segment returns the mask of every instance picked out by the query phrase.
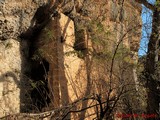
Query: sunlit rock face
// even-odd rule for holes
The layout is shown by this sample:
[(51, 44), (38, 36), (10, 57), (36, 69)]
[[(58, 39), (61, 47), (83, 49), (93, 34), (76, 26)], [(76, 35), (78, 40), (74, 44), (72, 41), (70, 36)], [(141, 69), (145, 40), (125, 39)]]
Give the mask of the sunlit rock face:
[(20, 102), (20, 81), (21, 63), (21, 58), (19, 49), (20, 45), (18, 41), (11, 39), (9, 39), (3, 42), (1, 40), (0, 47), (0, 84), (0, 107), (2, 108), (0, 111), (0, 116), (11, 113), (19, 112)]
[[(1, 25), (0, 30), (0, 79), (0, 87), (1, 85), (0, 94), (0, 108), (1, 106), (0, 115), (1, 117), (5, 115), (14, 113), (18, 113), (22, 111), (27, 111), (28, 108), (24, 108), (25, 104), (32, 104), (29, 93), (30, 91), (29, 77), (26, 73), (30, 71), (30, 66), (28, 61), (28, 57), (29, 47), (27, 40), (22, 40), (18, 38), (20, 34), (28, 29), (30, 25), (37, 8), (46, 3), (46, 1), (35, 1), (31, 0), (25, 1), (17, 0), (16, 2), (12, 0), (5, 0), (0, 2), (0, 7), (1, 11), (0, 22)], [(73, 86), (71, 86), (71, 82), (76, 79), (76, 75), (83, 61), (74, 55), (73, 54), (68, 56), (64, 54), (66, 54), (73, 51), (74, 41), (75, 41), (74, 30), (74, 25), (72, 20), (65, 16), (66, 15), (61, 14), (60, 22), (61, 32), (62, 36), (63, 34), (64, 44), (59, 41), (60, 46), (55, 46), (59, 49), (59, 53), (58, 53), (60, 69), (59, 71), (63, 71), (65, 70), (65, 79), (67, 78), (67, 82), (66, 80), (63, 81), (64, 75), (59, 75), (60, 80), (61, 84), (61, 89), (60, 93), (62, 98), (62, 105), (66, 105), (66, 96), (73, 96), (72, 100), (75, 100), (75, 96), (73, 94)], [(65, 65), (65, 69), (64, 68)]]
[[(42, 49), (45, 53), (52, 56), (52, 60), (48, 60), (46, 56), (42, 56), (49, 62), (49, 67), (53, 70), (57, 70), (57, 76), (59, 93), (57, 93), (59, 97), (60, 106), (64, 106), (90, 94), (98, 94), (109, 89), (107, 87), (110, 74), (111, 55), (114, 53), (116, 45), (119, 44), (121, 48), (125, 48), (126, 53), (131, 55), (127, 58), (116, 56), (121, 62), (123, 58), (127, 63), (132, 63), (137, 60), (137, 54), (141, 33), (141, 20), (140, 16), (141, 12), (141, 7), (134, 2), (125, 1), (124, 4), (117, 0), (110, 0), (108, 1), (104, 0), (100, 1), (96, 0), (86, 1), (81, 14), (85, 17), (81, 20), (77, 19), (75, 22), (65, 15), (61, 12), (58, 22), (59, 26), (55, 25), (54, 19), (50, 21), (47, 26), (54, 34), (51, 34), (52, 37), (58, 37), (55, 48), (52, 48), (54, 41), (48, 41), (40, 45), (35, 45)], [(18, 36), (29, 28), (32, 22), (32, 19), (36, 11), (39, 7), (47, 2), (47, 0), (1, 0), (0, 3), (0, 108), (0, 116), (2, 116), (13, 113), (25, 112), (29, 109), (28, 112), (37, 112), (41, 111), (33, 108), (27, 108), (25, 104), (32, 104), (30, 92), (31, 91), (30, 80), (30, 71), (29, 48), (30, 43), (25, 40), (21, 40)], [(89, 120), (95, 117), (91, 116), (95, 111), (95, 109), (86, 110), (88, 111), (72, 115), (73, 119), (84, 119), (87, 115)], [(99, 32), (95, 26), (97, 17), (101, 22), (107, 33), (107, 35)], [(87, 102), (81, 102), (73, 109), (81, 109), (90, 105), (94, 105), (95, 102), (89, 101)], [(133, 67), (129, 67), (127, 72), (128, 76), (125, 76), (124, 79), (128, 79), (128, 77), (134, 79), (133, 72)], [(116, 67), (121, 64), (119, 62), (115, 62), (114, 68), (116, 76), (120, 74), (120, 68)], [(39, 43), (43, 38), (44, 34), (49, 36), (49, 31), (47, 34), (45, 30), (40, 33)], [(75, 48), (76, 40), (80, 40), (80, 42), (85, 42), (85, 44)], [(52, 25), (58, 27), (60, 33), (56, 34), (54, 32), (55, 27), (52, 28)], [(84, 57), (86, 54), (86, 48), (89, 47), (89, 57)], [(101, 62), (100, 58), (104, 56), (106, 61)], [(55, 62), (58, 66), (58, 69), (53, 67)], [(82, 5), (83, 0), (79, 0), (79, 5)], [(118, 85), (117, 79), (114, 75), (116, 85)], [(96, 52), (96, 60), (92, 55)], [(91, 24), (92, 28), (86, 28)], [(116, 92), (115, 90), (112, 94), (113, 97)], [(104, 101), (107, 96), (103, 96)], [(82, 36), (76, 36), (80, 34)], [(74, 50), (78, 49), (78, 52)], [(120, 55), (122, 54), (120, 50)], [(95, 43), (98, 42), (98, 45)], [(106, 51), (106, 53), (102, 52)], [(34, 111), (30, 110), (34, 109)]]
[(31, 20), (39, 6), (45, 3), (45, 0), (42, 0), (38, 2), (31, 0), (26, 1), (22, 0), (0, 0), (0, 106), (1, 110), (0, 111), (0, 115), (1, 117), (5, 115), (15, 113), (19, 113), (20, 111), (21, 102), (20, 98), (22, 97), (20, 93), (21, 93), (21, 88), (25, 88), (26, 83), (23, 83), (26, 76), (21, 73), (26, 70), (30, 67), (26, 65), (27, 61), (26, 62), (27, 51), (28, 47), (25, 41), (23, 43), (18, 37), (19, 35), (26, 30), (30, 26)]

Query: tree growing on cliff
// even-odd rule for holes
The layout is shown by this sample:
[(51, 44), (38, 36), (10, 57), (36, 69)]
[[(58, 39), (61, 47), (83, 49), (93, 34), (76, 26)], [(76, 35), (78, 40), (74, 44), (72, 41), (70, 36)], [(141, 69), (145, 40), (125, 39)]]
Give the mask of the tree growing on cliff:
[(159, 70), (160, 54), (159, 56), (160, 52), (160, 0), (156, 0), (154, 5), (150, 4), (147, 0), (135, 0), (138, 2), (144, 5), (149, 9), (153, 11), (152, 31), (149, 41), (148, 46), (148, 50), (147, 54), (146, 59), (144, 70), (144, 74), (146, 82), (147, 94), (147, 109), (148, 113), (154, 113), (158, 115), (160, 115), (159, 111), (160, 103), (160, 88), (159, 90), (160, 83), (159, 79), (160, 73), (159, 75), (160, 68)]
[[(70, 114), (76, 115), (82, 120), (91, 115), (95, 115), (95, 119), (113, 119), (114, 115), (114, 112), (119, 110), (122, 111), (120, 107), (125, 109), (129, 108), (129, 110), (123, 112), (128, 112), (132, 114), (134, 113), (133, 106), (130, 101), (136, 97), (135, 94), (136, 93), (135, 84), (130, 79), (131, 72), (132, 72), (130, 68), (134, 66), (133, 60), (129, 58), (134, 55), (129, 52), (131, 51), (124, 46), (123, 42), (131, 31), (140, 28), (139, 24), (132, 27), (123, 32), (123, 26), (124, 25), (120, 24), (120, 28), (115, 27), (114, 32), (109, 28), (103, 26), (103, 21), (106, 17), (101, 14), (107, 12), (102, 8), (106, 8), (102, 3), (99, 10), (100, 15), (98, 14), (89, 14), (88, 9), (94, 9), (93, 5), (94, 0), (90, 0), (92, 1), (87, 1), (81, 9), (80, 13), (76, 13), (65, 11), (65, 14), (69, 16), (75, 23), (76, 28), (76, 32), (80, 37), (83, 41), (82, 40), (84, 46), (78, 48), (74, 50), (82, 51), (83, 55), (82, 59), (85, 63), (84, 66), (85, 66), (87, 86), (83, 96), (70, 104), (66, 104), (65, 106), (60, 107), (60, 103), (59, 98), (60, 94), (59, 89), (59, 84), (54, 84), (49, 88), (52, 93), (51, 99), (53, 103), (51, 106), (53, 110), (38, 114), (30, 114), (29, 118), (34, 117), (34, 119), (42, 119), (48, 116), (52, 116), (51, 120), (52, 119), (67, 119), (66, 117)], [(112, 10), (117, 9), (117, 11), (112, 14), (110, 20), (116, 22), (117, 18), (119, 20), (115, 26), (120, 22), (120, 23), (125, 21), (125, 12), (123, 8), (123, 4), (124, 0), (119, 3), (113, 3), (116, 1), (113, 1)], [(61, 1), (57, 0), (53, 8), (58, 11), (61, 7)], [(58, 75), (57, 71), (52, 72), (52, 68), (50, 77), (56, 77), (55, 81), (58, 80)], [(47, 47), (47, 50), (42, 49), (39, 51), (41, 54), (49, 51), (49, 47)], [(86, 114), (90, 109), (91, 108), (95, 108), (93, 114)], [(89, 43), (90, 38), (92, 39), (92, 43), (91, 48), (87, 47), (90, 45), (84, 43)], [(58, 62), (56, 60), (49, 63), (53, 65), (53, 64), (58, 65)], [(53, 51), (58, 53), (55, 49), (52, 51), (50, 51), (50, 56), (53, 52)], [(120, 12), (118, 12), (118, 4), (120, 4)], [(51, 78), (49, 82), (53, 83), (53, 78)], [(47, 34), (49, 39), (52, 34)], [(51, 91), (55, 87), (58, 88), (54, 91)], [(107, 4), (106, 0), (103, 0), (104, 4)], [(81, 28), (79, 22), (83, 24)], [(86, 40), (84, 36), (88, 36)], [(58, 105), (54, 105), (57, 101)], [(52, 0), (50, 4), (52, 6)], [(117, 34), (112, 34), (111, 32), (115, 33)], [(56, 71), (58, 68), (56, 65)], [(75, 6), (74, 4), (71, 8)], [(82, 37), (80, 33), (81, 33), (82, 31)], [(20, 117), (16, 118), (21, 119)], [(63, 74), (64, 72), (60, 73)]]

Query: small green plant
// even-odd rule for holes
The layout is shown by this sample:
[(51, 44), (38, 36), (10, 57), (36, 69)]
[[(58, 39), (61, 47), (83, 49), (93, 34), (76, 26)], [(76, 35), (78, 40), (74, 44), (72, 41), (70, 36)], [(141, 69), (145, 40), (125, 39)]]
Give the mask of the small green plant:
[(37, 88), (39, 86), (44, 86), (45, 84), (43, 80), (35, 81), (31, 80), (30, 83), (31, 87), (33, 88)]
[(84, 53), (82, 51), (78, 51), (75, 50), (71, 51), (65, 52), (65, 55), (68, 56), (78, 56), (79, 58), (83, 58), (84, 57)]
[(72, 56), (70, 55), (76, 56), (77, 51), (74, 50), (72, 51), (65, 52), (66, 57), (67, 56)]
[(9, 42), (5, 44), (5, 48), (7, 49), (11, 49), (9, 48), (13, 47), (12, 43)]
[(49, 41), (55, 39), (53, 32), (54, 31), (52, 31), (47, 28), (45, 28), (44, 31), (45, 34), (43, 39)]
[(40, 57), (38, 54), (34, 54), (32, 58), (30, 59), (37, 61), (41, 58)]

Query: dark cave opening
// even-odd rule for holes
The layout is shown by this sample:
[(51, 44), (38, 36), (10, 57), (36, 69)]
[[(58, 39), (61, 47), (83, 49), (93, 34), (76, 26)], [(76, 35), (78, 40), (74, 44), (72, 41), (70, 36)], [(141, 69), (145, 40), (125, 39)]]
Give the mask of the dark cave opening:
[(31, 68), (30, 75), (31, 83), (30, 81), (31, 88), (30, 95), (32, 103), (31, 103), (33, 107), (32, 106), (32, 111), (37, 112), (42, 111), (48, 107), (50, 102), (49, 93), (48, 85), (48, 81), (47, 74), (49, 70), (49, 63), (47, 61), (43, 60), (40, 61), (36, 60), (31, 60)]
[[(22, 72), (24, 74), (28, 77), (27, 80), (26, 80), (22, 78), (22, 81), (26, 81), (23, 83), (29, 83), (29, 90), (25, 88), (22, 88), (21, 91), (21, 111), (24, 112), (42, 112), (49, 109), (49, 105), (51, 101), (49, 95), (48, 78), (49, 64), (44, 57), (39, 51), (39, 48), (44, 45), (38, 43), (40, 43), (40, 36), (42, 31), (51, 19), (52, 18), (57, 16), (58, 14), (58, 12), (54, 9), (48, 9), (48, 4), (47, 4), (39, 7), (35, 13), (35, 14), (32, 19), (29, 28), (25, 31), (19, 36), (23, 41), (24, 42), (21, 43), (26, 42), (27, 46), (26, 48), (22, 43), (22, 45), (21, 49), (23, 49), (24, 53), (27, 53), (24, 55), (22, 51), (22, 57), (25, 56), (25, 61), (22, 64), (22, 67), (25, 67), (25, 62), (26, 60), (27, 61), (26, 64), (28, 64), (29, 68), (30, 69), (23, 72), (23, 69)], [(25, 99), (27, 100), (29, 101), (25, 101)]]
[[(25, 71), (24, 74), (29, 78), (27, 81), (28, 84), (29, 82), (29, 89), (25, 90), (20, 90), (25, 92), (23, 93), (22, 91), (21, 94), (22, 97), (21, 99), (25, 99), (29, 101), (21, 100), (25, 104), (21, 111), (24, 112), (40, 112), (44, 111), (48, 108), (50, 101), (48, 83), (48, 74), (47, 76), (49, 69), (49, 63), (37, 52), (39, 48), (38, 43), (39, 35), (40, 35), (42, 30), (46, 25), (50, 19), (50, 14), (47, 10), (47, 5), (43, 5), (45, 6), (40, 6), (37, 10), (34, 16), (31, 21), (31, 26), (19, 36), (23, 41), (26, 41), (28, 47), (25, 47), (23, 51), (28, 51), (26, 55), (25, 56), (26, 61), (28, 61), (29, 70), (27, 70), (25, 74)], [(25, 98), (23, 98), (24, 95), (22, 95), (23, 94), (26, 94), (29, 99)], [(25, 89), (27, 88), (23, 88), (21, 89)], [(46, 17), (41, 17), (44, 16)]]

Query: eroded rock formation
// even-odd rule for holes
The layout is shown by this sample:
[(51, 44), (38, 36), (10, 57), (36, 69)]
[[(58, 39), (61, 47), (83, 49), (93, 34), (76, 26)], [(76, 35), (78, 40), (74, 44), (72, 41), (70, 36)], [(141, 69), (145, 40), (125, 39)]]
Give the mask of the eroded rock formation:
[[(101, 2), (96, 0), (86, 1), (81, 0), (77, 1), (75, 5), (69, 0), (67, 4), (62, 2), (62, 5), (54, 7), (52, 15), (47, 18), (47, 23), (43, 18), (47, 17), (40, 12), (38, 12), (38, 18), (41, 24), (45, 21), (44, 25), (38, 24), (34, 17), (38, 8), (45, 6), (48, 1), (46, 0), (39, 0), (41, 1), (31, 0), (24, 1), (18, 0), (15, 1), (11, 0), (4, 0), (0, 2), (0, 25), (1, 23), (0, 32), (0, 79), (0, 107), (2, 108), (0, 111), (0, 116), (3, 116), (15, 113), (25, 112), (34, 113), (47, 111), (63, 107), (80, 100), (71, 110), (76, 111), (87, 108), (89, 106), (94, 106), (96, 102), (91, 100), (81, 100), (81, 98), (89, 97), (90, 95), (103, 94), (102, 99), (106, 101), (108, 92), (111, 92), (110, 97), (115, 96), (120, 91), (116, 90), (110, 91), (109, 85), (109, 81), (112, 81), (114, 87), (118, 86), (124, 81), (135, 83), (136, 77), (133, 64), (137, 59), (137, 54), (141, 32), (141, 21), (140, 17), (141, 11), (141, 7), (133, 1), (131, 2), (127, 1), (121, 2), (123, 1), (102, 0)], [(91, 108), (71, 115), (65, 116), (72, 119), (85, 119), (85, 117), (92, 119), (96, 109)], [(54, 117), (58, 117), (61, 112), (57, 112)], [(101, 61), (102, 57), (106, 61)], [(120, 75), (120, 77), (115, 77)]]

